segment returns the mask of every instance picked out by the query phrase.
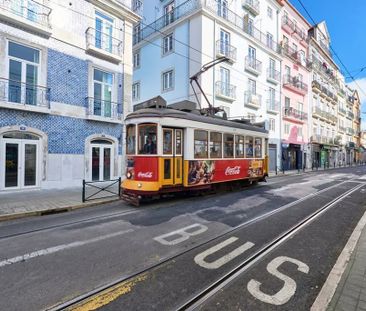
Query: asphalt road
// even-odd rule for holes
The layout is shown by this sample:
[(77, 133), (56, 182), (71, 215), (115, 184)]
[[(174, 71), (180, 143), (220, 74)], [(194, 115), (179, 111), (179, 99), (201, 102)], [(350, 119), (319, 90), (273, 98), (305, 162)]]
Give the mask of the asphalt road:
[[(237, 191), (201, 197), (194, 197), (157, 202), (138, 208), (133, 208), (120, 202), (67, 213), (0, 223), (0, 310), (45, 310), (94, 290), (133, 276), (104, 295), (103, 303), (97, 304), (99, 295), (88, 302), (107, 310), (170, 310), (185, 306), (186, 302), (217, 282), (231, 271), (260, 252), (268, 245), (312, 214), (338, 197), (342, 199), (272, 250), (258, 259), (227, 284), (212, 288), (208, 297), (202, 296), (195, 308), (206, 310), (235, 310), (239, 309), (256, 310), (278, 309), (283, 310), (308, 310), (315, 298), (357, 223), (365, 211), (366, 187), (366, 167), (353, 167), (295, 176), (273, 178), (267, 183)], [(279, 305), (293, 290), (295, 281), (295, 292), (286, 302)], [(256, 290), (248, 290), (248, 282), (252, 285), (261, 284)], [(83, 306), (84, 310), (91, 309), (90, 304)], [(341, 197), (349, 191), (354, 191), (346, 197)]]

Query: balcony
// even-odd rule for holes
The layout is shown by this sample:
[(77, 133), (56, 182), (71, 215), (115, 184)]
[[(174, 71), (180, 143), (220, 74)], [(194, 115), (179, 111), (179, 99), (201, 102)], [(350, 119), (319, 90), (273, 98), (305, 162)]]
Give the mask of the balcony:
[(344, 133), (346, 132), (346, 128), (341, 126), (339, 126), (339, 132)]
[(318, 93), (321, 92), (322, 88), (321, 89), (321, 85), (318, 81), (314, 80), (313, 82), (312, 80), (312, 87), (313, 91)]
[(249, 11), (252, 15), (256, 16), (260, 14), (260, 8), (259, 1), (257, 0), (242, 0), (242, 4), (243, 8)]
[(122, 61), (123, 51), (123, 43), (121, 40), (114, 38), (108, 34), (99, 31), (93, 28), (89, 27), (86, 32), (86, 50), (87, 52), (96, 56), (107, 60), (115, 63), (119, 63)]
[(221, 81), (217, 81), (215, 85), (216, 92), (216, 96), (228, 101), (234, 101), (236, 98), (236, 86)]
[(244, 95), (244, 106), (250, 107), (255, 109), (259, 109), (261, 106), (262, 100), (262, 96), (258, 94), (255, 94), (249, 91), (246, 91)]
[(276, 70), (273, 68), (268, 68), (267, 71), (267, 81), (272, 82), (270, 83), (278, 84), (280, 81), (280, 72)]
[(307, 45), (307, 41), (308, 39), (307, 35), (299, 26), (295, 25), (294, 28), (294, 33), (298, 38), (300, 41), (301, 42)]
[(353, 135), (354, 133), (354, 132), (353, 128), (347, 127), (346, 130), (346, 134), (349, 135)]
[(282, 18), (282, 24), (281, 22), (282, 27), (287, 33), (291, 35), (294, 31), (294, 23), (288, 18), (289, 17), (284, 15)]
[(329, 81), (335, 85), (337, 84), (337, 80), (335, 76), (334, 72), (331, 68), (327, 68), (330, 67), (324, 62), (322, 62), (318, 59), (314, 57), (313, 56), (312, 63), (312, 68), (320, 73), (326, 77)]
[(313, 108), (313, 116), (317, 117), (324, 120), (324, 121), (329, 122), (333, 124), (336, 124), (337, 122), (337, 116), (336, 116), (329, 112), (322, 110), (319, 106), (318, 108), (317, 106)]
[(280, 102), (273, 99), (267, 99), (267, 112), (271, 113), (278, 114), (280, 109)]
[(5, 20), (3, 21), (9, 22), (27, 30), (48, 37), (52, 34), (49, 18), (51, 12), (50, 8), (44, 5), (39, 3), (32, 0), (23, 1), (19, 0), (0, 0), (0, 20)]
[(221, 40), (217, 40), (216, 43), (216, 56), (218, 57), (222, 57), (224, 56), (228, 58), (231, 63), (233, 63), (236, 61), (237, 57), (237, 49), (231, 45)]
[(288, 45), (286, 43), (282, 48), (282, 50), (283, 54), (284, 54), (290, 58), (299, 65), (303, 66), (302, 67), (310, 69), (312, 65), (312, 62), (308, 59), (306, 59), (305, 55), (296, 50), (295, 50)]
[(115, 123), (121, 123), (122, 119), (122, 104), (113, 102), (106, 100), (98, 99), (90, 97), (86, 97), (86, 106), (87, 118), (91, 120)]
[(310, 141), (313, 142), (321, 144), (338, 145), (340, 144), (340, 138), (339, 136), (335, 137), (329, 137), (322, 135), (313, 135), (312, 137), (311, 135)]
[(340, 114), (344, 116), (346, 116), (347, 112), (344, 108), (339, 107), (338, 111), (339, 113)]
[(24, 110), (45, 113), (49, 113), (50, 105), (50, 89), (46, 87), (31, 84), (27, 83), (22, 83), (18, 81), (11, 80), (0, 78), (0, 106), (11, 109)]
[(261, 73), (262, 69), (262, 62), (261, 62), (256, 59), (252, 58), (248, 56), (246, 56), (245, 61), (245, 70), (247, 70), (249, 72), (253, 73), (253, 74), (258, 76)]
[(283, 80), (283, 86), (286, 87), (291, 90), (304, 96), (307, 94), (308, 90), (308, 86), (297, 78), (298, 77), (292, 77), (288, 75), (284, 75)]
[(348, 119), (353, 120), (354, 116), (354, 113), (350, 111), (347, 111), (347, 117)]
[(299, 110), (295, 109), (291, 107), (285, 107), (284, 110), (284, 116), (287, 118), (294, 119), (297, 121), (305, 121), (309, 118), (308, 117), (307, 113), (305, 113)]

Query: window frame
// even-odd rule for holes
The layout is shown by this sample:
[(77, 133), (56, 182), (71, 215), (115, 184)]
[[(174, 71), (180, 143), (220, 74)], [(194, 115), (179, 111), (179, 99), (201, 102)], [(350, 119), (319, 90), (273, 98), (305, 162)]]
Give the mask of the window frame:
[[(173, 32), (167, 35), (162, 38), (162, 56), (165, 56), (174, 52), (174, 34)], [(168, 40), (167, 47), (169, 49), (165, 50), (166, 44), (165, 46), (166, 40)]]
[[(137, 125), (135, 124), (129, 124), (127, 125), (126, 126), (126, 155), (136, 155), (137, 150), (136, 146), (137, 138), (136, 140), (137, 129)], [(135, 137), (133, 144), (133, 152), (129, 152), (129, 144), (128, 140), (130, 136), (129, 133), (128, 128), (130, 127), (134, 127), (134, 131), (133, 129), (134, 135), (134, 139)]]
[(141, 66), (141, 50), (139, 50), (133, 53), (133, 68), (135, 69), (139, 69)]
[[(254, 143), (253, 141), (254, 149), (253, 147), (254, 155), (253, 153), (254, 158), (262, 158), (263, 156), (263, 139), (260, 137), (254, 137)], [(260, 154), (261, 155), (257, 156), (257, 146), (259, 145), (260, 147)], [(257, 141), (260, 141), (260, 144), (258, 144), (257, 145)]]
[[(250, 159), (254, 158), (254, 136), (246, 135), (245, 138), (244, 142), (245, 150), (245, 158), (250, 158)], [(251, 148), (252, 146), (251, 151), (252, 149), (251, 155), (248, 155), (247, 149), (248, 149), (247, 145), (248, 145), (250, 146), (250, 141), (249, 144), (247, 142), (248, 139), (252, 139), (251, 143)]]
[[(234, 139), (235, 145), (235, 158), (245, 158), (245, 135), (241, 135), (237, 134), (239, 135), (235, 135)], [(239, 146), (242, 145), (242, 154), (240, 155), (238, 155), (238, 149), (237, 147)], [(242, 139), (242, 143), (240, 143), (240, 136)]]
[[(234, 144), (235, 139), (234, 134), (228, 133), (224, 133), (223, 136), (223, 158), (234, 158), (235, 150), (235, 142)], [(231, 144), (232, 154), (233, 155), (227, 155), (227, 146), (230, 146)], [(232, 143), (230, 143), (226, 138), (231, 136), (232, 138)]]
[[(210, 130), (209, 143), (209, 158), (216, 159), (221, 159), (223, 156), (223, 135), (221, 132), (211, 131)], [(211, 149), (211, 148), (215, 146), (214, 142), (215, 143), (219, 143), (220, 149), (219, 147), (219, 152), (217, 156), (212, 156)], [(214, 134), (219, 134), (220, 136), (220, 141), (216, 140), (213, 140), (211, 135), (213, 135)]]
[[(141, 82), (139, 81), (137, 81), (132, 84), (132, 100), (135, 101), (139, 100), (140, 98), (141, 86)], [(134, 96), (135, 91), (135, 87), (138, 86), (137, 91), (138, 89), (137, 96)]]
[[(158, 155), (158, 145), (159, 141), (158, 134), (158, 124), (156, 123), (141, 123), (137, 125), (137, 137), (138, 135), (137, 142), (137, 150), (136, 150), (138, 155), (150, 156), (154, 156)], [(155, 145), (156, 143), (156, 152), (154, 153), (145, 153), (139, 151), (142, 150), (143, 150), (144, 146), (142, 146), (142, 149), (140, 149), (140, 128), (142, 127), (146, 127), (148, 126), (155, 126), (156, 131), (155, 132), (156, 140)]]
[[(193, 153), (194, 159), (207, 159), (208, 157), (209, 152), (208, 151), (209, 143), (208, 139), (209, 137), (208, 135), (209, 131), (201, 129), (194, 129), (193, 136), (194, 143), (193, 146)], [(201, 140), (197, 140), (196, 137), (196, 132), (205, 132), (206, 134), (206, 142), (205, 140), (206, 151), (205, 155), (201, 156), (197, 156), (196, 153), (196, 141), (203, 142), (205, 141)]]
[[(174, 148), (174, 133), (173, 129), (169, 128), (163, 128), (162, 130), (163, 138), (162, 136), (163, 142), (163, 151), (162, 149), (163, 156), (173, 156)], [(165, 152), (164, 147), (165, 149), (165, 144), (166, 142), (164, 133), (166, 132), (170, 132), (171, 134), (170, 149), (170, 153)]]
[[(162, 82), (161, 80), (162, 86), (162, 92), (168, 92), (174, 90), (175, 84), (175, 70), (173, 69), (168, 69), (170, 70), (163, 71), (161, 75)], [(169, 74), (170, 72), (171, 74), (171, 85), (167, 88), (165, 88), (165, 75)], [(169, 81), (169, 80), (170, 79), (166, 80)]]

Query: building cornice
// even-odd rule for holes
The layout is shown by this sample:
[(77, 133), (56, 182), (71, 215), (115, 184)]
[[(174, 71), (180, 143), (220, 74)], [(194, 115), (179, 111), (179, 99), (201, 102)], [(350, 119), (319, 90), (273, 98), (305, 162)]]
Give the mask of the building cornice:
[(114, 0), (86, 0), (89, 2), (100, 8), (113, 15), (124, 20), (126, 20), (134, 24), (138, 23), (141, 19), (139, 15), (135, 13), (129, 8), (125, 5), (118, 1)]

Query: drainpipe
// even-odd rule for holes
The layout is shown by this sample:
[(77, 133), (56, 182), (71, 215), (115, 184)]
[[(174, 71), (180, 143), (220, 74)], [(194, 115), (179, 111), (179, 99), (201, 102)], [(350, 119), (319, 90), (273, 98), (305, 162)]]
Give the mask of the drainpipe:
[[(283, 132), (282, 123), (282, 112), (283, 114), (282, 107), (282, 63), (282, 59), (280, 59), (280, 64), (279, 68), (280, 76), (280, 90), (279, 111), (280, 109), (279, 116), (280, 117), (279, 124), (279, 140), (280, 140), (279, 144), (279, 148), (280, 162), (281, 166), (283, 166), (282, 155), (282, 130)], [(278, 43), (280, 38), (279, 27), (279, 19), (280, 11), (278, 8), (276, 12), (277, 14), (277, 21), (276, 25), (277, 29), (277, 41)], [(278, 159), (276, 159), (276, 166), (277, 168)], [(281, 53), (282, 55), (282, 50)]]

